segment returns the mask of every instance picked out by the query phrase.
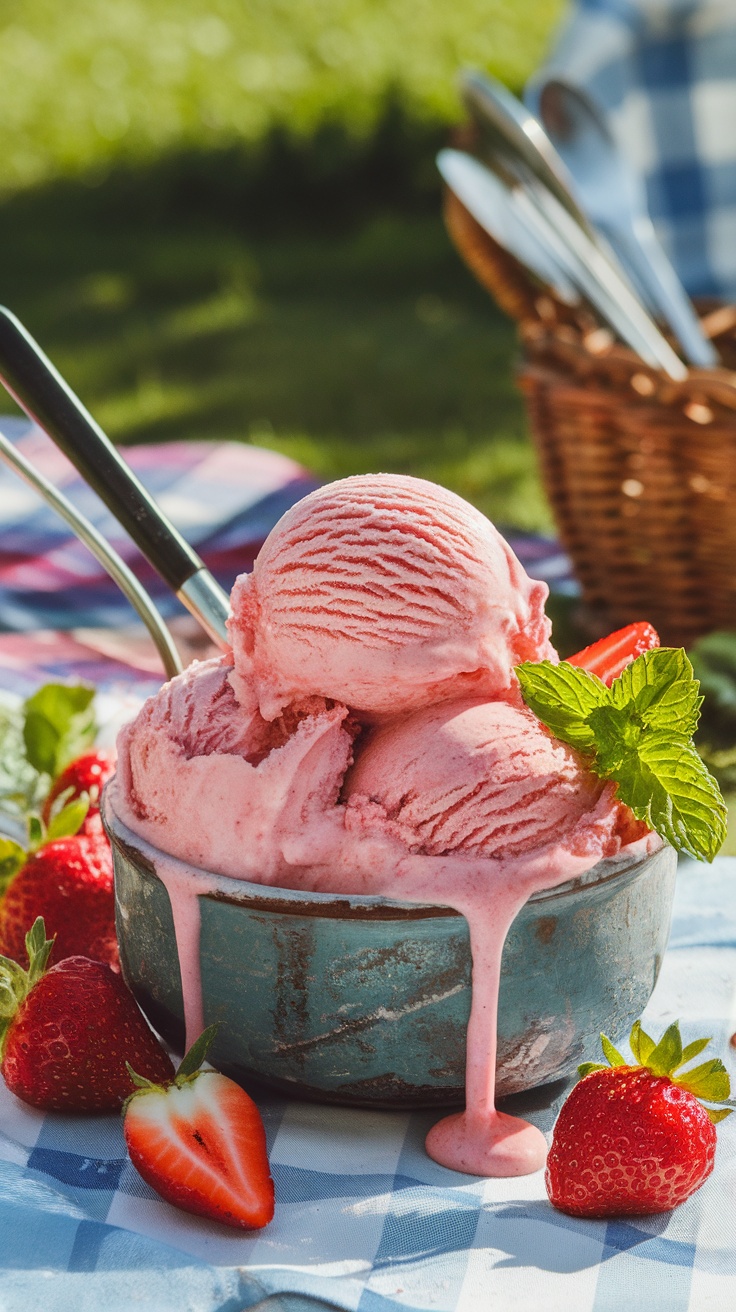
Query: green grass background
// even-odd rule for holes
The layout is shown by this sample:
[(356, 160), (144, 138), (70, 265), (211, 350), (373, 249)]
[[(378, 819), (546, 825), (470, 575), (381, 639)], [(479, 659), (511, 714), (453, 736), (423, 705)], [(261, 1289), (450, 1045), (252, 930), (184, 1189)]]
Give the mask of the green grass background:
[(514, 331), (462, 267), (443, 230), (434, 155), (458, 115), (455, 75), (462, 64), (485, 66), (518, 88), (538, 62), (561, 7), (560, 0), (462, 0), (450, 6), (433, 0), (72, 0), (0, 0), (0, 297), (20, 315), (114, 439), (123, 442), (197, 438), (252, 440), (290, 453), (326, 477), (378, 468), (413, 472), (446, 482), (502, 522), (543, 529), (550, 524), (513, 379)]

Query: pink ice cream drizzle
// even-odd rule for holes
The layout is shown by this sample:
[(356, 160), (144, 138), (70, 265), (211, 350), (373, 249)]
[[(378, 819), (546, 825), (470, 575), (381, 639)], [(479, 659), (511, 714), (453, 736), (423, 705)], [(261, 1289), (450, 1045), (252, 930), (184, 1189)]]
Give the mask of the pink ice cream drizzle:
[[(199, 896), (219, 889), (218, 875), (316, 892), (380, 895), (406, 902), (450, 906), (468, 921), (472, 958), (472, 994), (466, 1057), (466, 1109), (439, 1121), (426, 1138), (427, 1153), (445, 1167), (475, 1175), (516, 1176), (541, 1168), (548, 1150), (543, 1134), (530, 1123), (495, 1110), (495, 1093), (498, 996), (503, 945), (511, 923), (531, 894), (572, 880), (623, 848), (633, 860), (660, 845), (657, 836), (631, 826), (610, 785), (591, 788), (591, 776), (565, 747), (569, 794), (573, 799), (577, 771), (582, 799), (566, 825), (557, 825), (558, 798), (526, 803), (531, 819), (550, 808), (550, 830), (491, 856), (475, 849), (466, 836), (450, 853), (413, 841), (403, 822), (360, 789), (370, 751), (359, 743), (351, 793), (352, 725), (346, 703), (309, 695), (273, 722), (261, 718), (257, 682), (252, 667), (253, 642), (241, 633), (237, 635), (235, 669), (231, 656), (193, 667), (162, 690), (120, 735), (118, 779), (109, 792), (114, 811), (135, 834), (154, 845), (156, 871), (169, 892), (179, 956), (188, 1047), (204, 1025), (199, 949)], [(507, 669), (502, 689), (480, 688), (481, 696), (499, 698), (508, 715), (526, 715)], [(538, 657), (551, 655), (547, 627), (536, 614), (535, 644)], [(396, 689), (396, 711), (416, 711), (417, 687), (409, 688), (402, 708), (400, 680)], [(252, 584), (244, 588), (252, 624), (258, 622)], [(456, 807), (459, 815), (475, 802), (471, 785)], [(270, 686), (271, 715), (280, 708)], [(414, 490), (419, 480), (394, 480)], [(512, 588), (523, 592), (522, 582), (514, 576)], [(459, 695), (469, 697), (465, 675)], [(545, 751), (548, 741), (534, 720)]]

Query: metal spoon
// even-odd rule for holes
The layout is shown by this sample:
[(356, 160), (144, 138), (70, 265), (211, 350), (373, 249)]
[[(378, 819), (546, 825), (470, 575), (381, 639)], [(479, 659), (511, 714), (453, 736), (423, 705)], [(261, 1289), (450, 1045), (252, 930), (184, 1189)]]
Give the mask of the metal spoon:
[(574, 180), (538, 119), (498, 80), (474, 71), (467, 71), (460, 76), (460, 93), (470, 115), (481, 127), (486, 137), (490, 134), (496, 151), (501, 153), (518, 176), (519, 164), (525, 165), (528, 176), (536, 178), (551, 192), (593, 242), (597, 241), (596, 234), (575, 193)]
[(578, 194), (588, 216), (608, 241), (645, 301), (673, 330), (688, 361), (697, 366), (712, 367), (718, 364), (718, 356), (712, 344), (704, 335), (694, 309), (658, 240), (648, 213), (644, 188), (636, 172), (630, 168), (618, 149), (611, 133), (594, 102), (582, 91), (559, 79), (552, 79), (539, 89), (540, 113), (548, 135), (575, 181)]
[(454, 149), (444, 149), (437, 155), (437, 165), (443, 180), (472, 216), (490, 236), (568, 304), (577, 305), (580, 300), (577, 290), (549, 248), (542, 243), (537, 232), (533, 231), (514, 195), (487, 167), (470, 155)]
[(483, 135), (483, 158), (507, 186), (511, 187), (525, 208), (528, 220), (582, 293), (614, 331), (651, 366), (663, 369), (671, 378), (681, 381), (687, 376), (687, 370), (601, 244), (589, 236), (591, 229), (567, 184), (567, 172), (538, 121), (504, 86), (476, 73), (468, 73), (461, 79), (461, 92)]
[(18, 319), (8, 310), (0, 306), (0, 381), (29, 417), (61, 448), (150, 562), (207, 633), (224, 650), (230, 647), (225, 624), (230, 613), (229, 599), (197, 555), (156, 504), (95, 421)]
[(0, 430), (0, 457), (18, 473), (69, 525), (123, 592), (147, 627), (161, 658), (167, 677), (171, 678), (182, 671), (182, 663), (171, 635), (160, 614), (146, 591), (124, 561), (86, 517), (28, 461), (7, 437)]

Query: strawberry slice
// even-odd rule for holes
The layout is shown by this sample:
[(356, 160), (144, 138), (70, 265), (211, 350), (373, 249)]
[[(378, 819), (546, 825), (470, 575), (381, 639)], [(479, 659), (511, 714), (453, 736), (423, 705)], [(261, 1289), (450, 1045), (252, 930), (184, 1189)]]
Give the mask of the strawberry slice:
[(268, 1224), (274, 1214), (274, 1189), (268, 1162), (264, 1127), (256, 1104), (236, 1083), (215, 1071), (199, 1069), (218, 1026), (212, 1026), (202, 1034), (184, 1058), (172, 1083), (155, 1084), (129, 1071), (137, 1087), (124, 1108), (124, 1133), (131, 1161), (145, 1181), (166, 1200), (179, 1208), (240, 1229), (258, 1229)]
[(647, 622), (637, 622), (629, 625), (588, 646), (579, 652), (567, 658), (567, 662), (597, 675), (608, 687), (632, 661), (645, 652), (660, 645), (659, 637), (653, 626)]

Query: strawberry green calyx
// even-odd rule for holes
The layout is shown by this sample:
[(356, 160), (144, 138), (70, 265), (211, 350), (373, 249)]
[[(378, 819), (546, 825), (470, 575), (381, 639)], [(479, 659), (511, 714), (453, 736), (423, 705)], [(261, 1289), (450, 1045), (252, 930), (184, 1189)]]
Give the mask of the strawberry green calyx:
[(89, 798), (79, 797), (65, 805), (50, 821), (48, 826), (44, 826), (42, 821), (35, 813), (27, 817), (27, 838), (25, 846), (12, 839), (4, 837), (0, 838), (0, 898), (6, 893), (13, 880), (30, 858), (43, 847), (54, 841), (75, 835), (83, 824), (89, 809)]
[(45, 925), (42, 917), (38, 917), (26, 935), (25, 941), (29, 962), (28, 970), (23, 969), (18, 963), (0, 954), (0, 1061), (3, 1055), (7, 1033), (16, 1014), (42, 976), (45, 972), (54, 941), (46, 939)]
[(177, 1069), (173, 1080), (165, 1084), (152, 1082), (136, 1073), (130, 1064), (126, 1062), (127, 1069), (131, 1079), (137, 1088), (125, 1101), (122, 1111), (124, 1116), (130, 1102), (138, 1096), (153, 1092), (164, 1093), (171, 1087), (181, 1087), (208, 1072), (200, 1070), (219, 1028), (219, 1023), (214, 1023), (203, 1031), (188, 1050)]
[[(730, 1114), (734, 1105), (730, 1100), (730, 1078), (722, 1060), (713, 1058), (678, 1075), (678, 1071), (702, 1052), (711, 1040), (707, 1038), (698, 1039), (683, 1047), (678, 1021), (669, 1026), (658, 1043), (645, 1032), (637, 1019), (632, 1028), (629, 1043), (635, 1062), (628, 1062), (605, 1035), (601, 1034), (601, 1042), (608, 1065), (589, 1062), (579, 1065), (578, 1072), (582, 1079), (593, 1072), (610, 1068), (636, 1066), (647, 1070), (654, 1076), (667, 1078), (674, 1084), (690, 1093), (702, 1103), (712, 1123), (716, 1124)], [(721, 1104), (716, 1109), (705, 1106), (705, 1103)]]
[(557, 666), (548, 661), (522, 663), (515, 667), (524, 701), (552, 734), (579, 750), (593, 773), (616, 784), (617, 796), (641, 820), (676, 849), (700, 860), (712, 861), (724, 841), (726, 830), (726, 807), (717, 784), (696, 751), (691, 738), (698, 724), (702, 700), (692, 667), (683, 649), (655, 648), (640, 655), (607, 687), (597, 676), (563, 661)]

